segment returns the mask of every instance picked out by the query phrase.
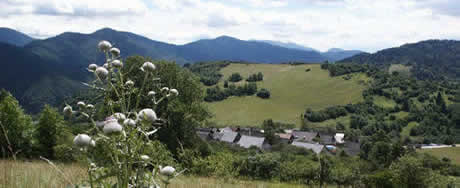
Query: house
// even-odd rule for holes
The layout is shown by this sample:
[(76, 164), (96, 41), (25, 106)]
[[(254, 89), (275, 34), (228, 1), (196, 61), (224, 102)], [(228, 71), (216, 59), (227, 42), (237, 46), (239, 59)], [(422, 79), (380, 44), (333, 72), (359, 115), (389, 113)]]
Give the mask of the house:
[(316, 144), (303, 142), (294, 141), (293, 143), (292, 141), (292, 145), (299, 147), (305, 148), (307, 149), (311, 149), (314, 153), (319, 154), (323, 150), (324, 146), (320, 144)]
[(284, 133), (275, 133), (275, 135), (279, 137), (281, 141), (281, 142), (286, 143), (291, 143), (293, 141), (294, 137), (292, 134)]
[(239, 137), (240, 136), (239, 133), (232, 131), (225, 131), (221, 133), (222, 135), (219, 140), (223, 142), (230, 143), (234, 143)]
[(293, 132), (292, 130), (292, 135), (294, 136), (294, 140), (299, 141), (312, 143), (316, 143), (315, 138), (319, 138), (319, 134), (315, 132), (299, 131), (294, 130)]
[(334, 137), (336, 144), (344, 144), (345, 142), (344, 138), (345, 134), (343, 133), (336, 133)]
[(244, 148), (250, 148), (251, 146), (255, 146), (259, 148), (263, 148), (262, 147), (264, 143), (265, 139), (264, 137), (257, 137), (251, 136), (241, 135), (241, 137), (237, 143), (240, 146)]
[(319, 140), (320, 144), (327, 145), (334, 145), (336, 144), (334, 136), (329, 134), (323, 133), (319, 133)]

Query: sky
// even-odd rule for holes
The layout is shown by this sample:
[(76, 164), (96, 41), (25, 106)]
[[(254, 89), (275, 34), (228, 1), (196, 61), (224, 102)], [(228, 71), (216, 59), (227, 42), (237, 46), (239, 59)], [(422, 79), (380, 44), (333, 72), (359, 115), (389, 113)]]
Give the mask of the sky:
[(449, 39), (460, 40), (460, 0), (112, 0), (108, 1), (102, 0), (0, 0), (0, 27), (8, 27), (25, 33), (35, 38), (43, 39), (67, 32), (91, 33), (101, 28), (108, 27), (118, 30), (131, 32), (142, 35), (154, 40), (177, 44), (183, 44), (200, 39), (213, 38), (223, 35), (231, 36), (244, 40), (271, 40), (285, 42), (291, 42), (325, 51), (330, 48), (356, 49), (374, 53), (379, 50), (428, 39)]

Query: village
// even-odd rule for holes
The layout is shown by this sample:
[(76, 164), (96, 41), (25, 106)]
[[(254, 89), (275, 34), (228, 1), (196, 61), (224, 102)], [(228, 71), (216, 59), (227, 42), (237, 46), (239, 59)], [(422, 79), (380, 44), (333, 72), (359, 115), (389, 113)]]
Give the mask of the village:
[[(277, 138), (277, 142), (291, 145), (307, 149), (312, 151), (316, 154), (325, 153), (334, 155), (342, 152), (347, 155), (354, 156), (359, 154), (360, 150), (360, 145), (359, 141), (345, 141), (345, 134), (339, 132), (334, 134), (309, 131), (304, 131), (297, 129), (284, 129), (284, 133), (275, 133), (275, 137)], [(272, 146), (265, 137), (264, 130), (256, 128), (236, 128), (227, 127), (223, 128), (198, 128), (196, 132), (200, 138), (206, 141), (217, 141), (227, 143), (233, 146), (245, 148), (247, 149), (253, 147), (263, 150), (270, 150)]]

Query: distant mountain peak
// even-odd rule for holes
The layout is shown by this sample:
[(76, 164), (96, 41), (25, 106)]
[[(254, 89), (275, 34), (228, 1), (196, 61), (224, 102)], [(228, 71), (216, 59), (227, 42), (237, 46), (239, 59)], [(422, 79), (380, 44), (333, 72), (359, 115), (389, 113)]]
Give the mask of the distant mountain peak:
[(34, 39), (27, 35), (16, 30), (4, 27), (0, 27), (0, 42), (8, 43), (9, 44), (22, 47), (31, 42), (36, 39)]
[(301, 45), (291, 42), (284, 42), (268, 40), (250, 40), (253, 41), (267, 43), (271, 45), (287, 48), (293, 49), (306, 51), (310, 51), (319, 52), (319, 51), (313, 48)]
[(326, 52), (341, 52), (346, 50), (339, 48), (331, 48)]
[(223, 36), (220, 36), (214, 39), (217, 40), (239, 40), (239, 39), (229, 36), (225, 35), (221, 35)]

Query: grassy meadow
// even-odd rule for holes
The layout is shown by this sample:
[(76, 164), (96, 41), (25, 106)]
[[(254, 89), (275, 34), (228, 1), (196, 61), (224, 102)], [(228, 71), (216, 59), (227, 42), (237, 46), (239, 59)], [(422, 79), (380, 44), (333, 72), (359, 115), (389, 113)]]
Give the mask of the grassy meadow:
[[(76, 164), (58, 164), (57, 166), (63, 173), (58, 172), (47, 163), (42, 161), (34, 161), (28, 162), (24, 161), (0, 160), (0, 188), (62, 188), (69, 187), (70, 185), (79, 183), (86, 178), (86, 170), (83, 166)], [(236, 180), (231, 179), (226, 181), (222, 179), (216, 178), (197, 177), (179, 176), (178, 178), (174, 179), (169, 188), (228, 188), (232, 187), (251, 188), (299, 188), (304, 186), (300, 184), (279, 183), (273, 182), (252, 181)]]
[(451, 159), (453, 164), (460, 165), (460, 147), (447, 147), (449, 148), (445, 148), (427, 149), (421, 149), (417, 150), (418, 152), (423, 153), (427, 153), (437, 157), (441, 159), (444, 157)]
[[(322, 70), (319, 64), (299, 65), (288, 65), (284, 64), (280, 65), (268, 64), (231, 64), (220, 71), (224, 76), (218, 84), (223, 88), (223, 82), (233, 73), (239, 72), (245, 80), (251, 74), (262, 72), (264, 75), (264, 81), (257, 82), (258, 88), (267, 88), (271, 93), (270, 99), (262, 99), (256, 96), (232, 97), (220, 102), (206, 103), (215, 116), (210, 120), (220, 125), (260, 126), (263, 120), (271, 118), (276, 121), (300, 125), (300, 117), (307, 107), (316, 110), (335, 105), (342, 105), (350, 103), (355, 103), (362, 100), (362, 92), (366, 87), (365, 83), (370, 80), (365, 74), (354, 74), (350, 80), (346, 80), (341, 77), (330, 77), (327, 70)], [(244, 80), (236, 84), (244, 84)], [(307, 72), (308, 67), (312, 70)]]

